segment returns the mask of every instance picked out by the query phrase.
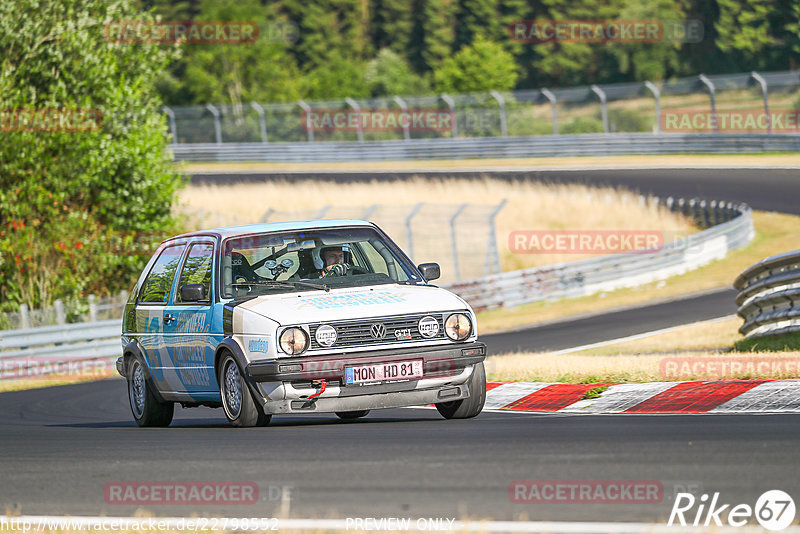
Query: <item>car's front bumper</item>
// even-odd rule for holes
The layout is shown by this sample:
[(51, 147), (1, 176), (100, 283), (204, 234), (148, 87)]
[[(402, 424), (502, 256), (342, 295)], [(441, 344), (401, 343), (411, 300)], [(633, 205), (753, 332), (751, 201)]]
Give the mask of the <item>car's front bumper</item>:
[[(404, 349), (380, 350), (349, 354), (305, 355), (301, 357), (251, 362), (247, 367), (248, 376), (256, 382), (263, 395), (264, 408), (267, 413), (298, 413), (364, 410), (418, 405), (452, 401), (469, 397), (470, 393), (467, 383), (475, 366), (486, 358), (486, 347), (483, 343), (474, 342), (442, 347), (419, 347)], [(346, 367), (369, 364), (405, 361), (423, 359), (423, 379), (364, 385), (346, 385), (343, 379)], [(323, 392), (320, 384), (324, 381), (326, 386)]]

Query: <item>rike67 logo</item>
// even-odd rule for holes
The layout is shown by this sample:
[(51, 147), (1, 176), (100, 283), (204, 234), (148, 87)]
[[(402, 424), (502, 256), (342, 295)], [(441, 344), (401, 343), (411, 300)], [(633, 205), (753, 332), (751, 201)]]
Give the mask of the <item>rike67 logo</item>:
[(731, 527), (742, 527), (754, 518), (764, 528), (771, 531), (778, 531), (786, 528), (794, 521), (796, 510), (792, 497), (782, 490), (769, 490), (762, 494), (757, 500), (753, 508), (748, 504), (741, 504), (733, 505), (721, 502), (719, 492), (714, 492), (709, 501), (709, 494), (702, 494), (698, 499), (692, 493), (680, 493), (676, 496), (667, 526), (690, 526), (694, 527), (723, 526), (725, 521)]

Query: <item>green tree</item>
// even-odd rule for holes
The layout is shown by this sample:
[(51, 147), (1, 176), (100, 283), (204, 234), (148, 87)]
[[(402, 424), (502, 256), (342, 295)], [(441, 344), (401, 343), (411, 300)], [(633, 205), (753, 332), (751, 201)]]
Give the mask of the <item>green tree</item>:
[[(0, 109), (16, 111), (5, 115), (0, 150), (0, 306), (7, 309), (24, 302), (36, 308), (58, 298), (69, 298), (86, 291), (101, 293), (128, 288), (148, 257), (114, 250), (140, 233), (147, 235), (174, 232), (178, 225), (171, 215), (175, 192), (181, 183), (166, 152), (167, 140), (165, 120), (158, 110), (160, 102), (152, 83), (175, 53), (171, 47), (111, 44), (104, 36), (104, 24), (113, 20), (146, 20), (149, 16), (134, 9), (131, 0), (19, 0), (0, 4)], [(81, 110), (90, 110), (82, 120), (43, 122), (42, 115), (81, 117)], [(40, 117), (25, 124), (11, 121), (8, 116)]]
[(436, 90), (440, 92), (474, 92), (494, 89), (499, 90), (507, 90), (514, 87), (518, 74), (518, 68), (514, 61), (514, 57), (500, 45), (478, 36), (472, 45), (464, 47), (452, 57), (445, 60), (440, 68), (434, 72), (434, 82)]
[(387, 48), (379, 51), (377, 57), (368, 63), (365, 74), (365, 82), (372, 96), (395, 95), (411, 95), (424, 94), (430, 91), (430, 86), (424, 78), (414, 73), (406, 61), (400, 56), (391, 50)]
[[(185, 64), (183, 83), (194, 102), (207, 103), (230, 103), (236, 106), (252, 101), (268, 102), (294, 100), (300, 97), (299, 71), (287, 49), (289, 42), (281, 38), (282, 33), (276, 30), (288, 26), (288, 22), (279, 15), (276, 7), (263, 8), (258, 0), (203, 0), (198, 20), (220, 20), (253, 21), (259, 25), (259, 36), (255, 43), (186, 45)], [(286, 37), (297, 37), (286, 32)]]

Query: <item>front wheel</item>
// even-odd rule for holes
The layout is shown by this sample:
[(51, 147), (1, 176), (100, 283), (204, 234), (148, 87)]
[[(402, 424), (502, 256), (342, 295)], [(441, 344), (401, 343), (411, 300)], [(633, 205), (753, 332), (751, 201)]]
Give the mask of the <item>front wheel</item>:
[(470, 397), (463, 399), (448, 402), (436, 403), (436, 408), (443, 417), (447, 419), (465, 419), (477, 416), (481, 411), (485, 403), (486, 397), (486, 384), (484, 364), (482, 362), (475, 365), (469, 383)]
[(266, 426), (270, 421), (271, 415), (266, 414), (257, 406), (249, 389), (243, 378), (238, 365), (233, 356), (228, 353), (223, 358), (220, 366), (218, 379), (224, 412), (231, 425), (237, 427)]
[(168, 427), (172, 421), (174, 412), (174, 402), (159, 402), (155, 396), (147, 379), (143, 363), (140, 357), (134, 356), (131, 361), (127, 374), (129, 399), (133, 416), (140, 427)]
[(343, 420), (352, 420), (364, 417), (369, 414), (370, 410), (359, 410), (357, 411), (335, 412), (338, 417)]

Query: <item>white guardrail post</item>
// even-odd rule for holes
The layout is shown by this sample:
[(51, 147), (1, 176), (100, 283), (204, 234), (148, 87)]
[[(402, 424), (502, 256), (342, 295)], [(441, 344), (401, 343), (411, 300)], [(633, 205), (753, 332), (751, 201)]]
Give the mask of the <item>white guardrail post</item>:
[(746, 338), (751, 338), (800, 331), (800, 249), (769, 257), (745, 269), (734, 282), (734, 287), (739, 290), (736, 300), (738, 307), (738, 314), (745, 321), (739, 330)]

